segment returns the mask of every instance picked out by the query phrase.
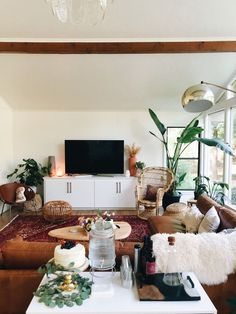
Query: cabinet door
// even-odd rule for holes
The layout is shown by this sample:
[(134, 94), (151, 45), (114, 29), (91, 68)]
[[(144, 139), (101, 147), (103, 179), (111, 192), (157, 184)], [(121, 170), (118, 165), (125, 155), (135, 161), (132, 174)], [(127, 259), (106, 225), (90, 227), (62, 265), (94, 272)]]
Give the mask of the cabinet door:
[(95, 207), (99, 208), (100, 207), (117, 207), (117, 196), (119, 192), (118, 191), (119, 187), (118, 186), (118, 182), (115, 180), (96, 180), (95, 183)]
[(135, 193), (136, 179), (112, 179), (110, 180), (99, 180), (95, 181), (95, 207), (131, 207), (135, 207)]
[(55, 180), (49, 179), (44, 181), (44, 194), (45, 202), (55, 200), (63, 200), (69, 202), (72, 207), (94, 207), (94, 180), (60, 179), (53, 179)]
[(94, 207), (94, 180), (83, 180), (85, 179), (77, 180), (77, 179), (72, 181), (71, 190), (70, 202), (73, 207), (84, 207), (82, 208), (89, 207)]
[(57, 179), (53, 180), (45, 180), (44, 183), (44, 196), (45, 202), (51, 201), (54, 200), (61, 200), (68, 201), (70, 204), (71, 196), (70, 190), (71, 186), (71, 181), (69, 180), (60, 179)]
[(120, 207), (135, 207), (135, 192), (136, 180), (128, 180), (123, 179), (125, 180), (119, 180), (118, 183), (118, 191), (119, 191), (118, 195), (117, 206)]

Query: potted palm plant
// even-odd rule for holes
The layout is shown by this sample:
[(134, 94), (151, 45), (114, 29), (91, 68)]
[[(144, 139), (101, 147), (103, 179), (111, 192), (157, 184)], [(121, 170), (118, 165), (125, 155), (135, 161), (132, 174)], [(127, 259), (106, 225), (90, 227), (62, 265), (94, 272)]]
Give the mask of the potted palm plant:
[(149, 109), (149, 113), (159, 132), (161, 136), (161, 138), (149, 130), (150, 134), (157, 138), (157, 139), (163, 143), (165, 149), (166, 155), (166, 160), (167, 166), (174, 174), (175, 178), (174, 182), (168, 192), (165, 193), (163, 200), (163, 205), (164, 209), (168, 204), (178, 201), (178, 196), (180, 200), (179, 191), (178, 193), (177, 188), (183, 181), (187, 173), (178, 174), (178, 165), (179, 159), (188, 146), (195, 141), (197, 141), (208, 146), (212, 146), (216, 147), (220, 149), (229, 155), (234, 156), (233, 149), (227, 144), (218, 138), (204, 138), (200, 137), (204, 129), (199, 125), (199, 115), (191, 120), (183, 130), (180, 135), (176, 140), (173, 156), (171, 156), (168, 147), (168, 141), (166, 133), (167, 129), (165, 125), (161, 122), (153, 110)]

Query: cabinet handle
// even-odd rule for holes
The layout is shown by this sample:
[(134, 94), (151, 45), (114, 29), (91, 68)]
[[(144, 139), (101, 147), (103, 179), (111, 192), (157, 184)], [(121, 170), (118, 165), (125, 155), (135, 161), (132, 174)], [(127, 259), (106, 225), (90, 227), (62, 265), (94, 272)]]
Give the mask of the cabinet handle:
[(70, 193), (72, 193), (72, 183), (70, 181)]
[(118, 195), (118, 182), (116, 182), (116, 192)]
[(69, 193), (69, 182), (67, 182), (67, 193)]
[(119, 182), (119, 193), (121, 193), (121, 182)]

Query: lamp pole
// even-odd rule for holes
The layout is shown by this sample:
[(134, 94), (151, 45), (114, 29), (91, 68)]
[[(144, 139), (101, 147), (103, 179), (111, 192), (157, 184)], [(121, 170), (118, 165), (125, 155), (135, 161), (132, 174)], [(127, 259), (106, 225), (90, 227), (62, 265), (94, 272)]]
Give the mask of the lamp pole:
[(222, 86), (215, 84), (203, 81), (201, 81), (201, 84), (214, 86), (220, 88), (231, 92), (236, 93), (236, 91)]

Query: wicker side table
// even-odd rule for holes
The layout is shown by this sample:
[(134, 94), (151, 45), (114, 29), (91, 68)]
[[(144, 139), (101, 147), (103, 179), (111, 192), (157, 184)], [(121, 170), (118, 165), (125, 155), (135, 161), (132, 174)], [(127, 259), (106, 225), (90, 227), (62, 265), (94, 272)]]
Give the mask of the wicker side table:
[(189, 209), (189, 208), (186, 204), (181, 202), (176, 202), (178, 203), (173, 203), (167, 206), (167, 207), (164, 213), (163, 212), (163, 216), (169, 216), (173, 218), (178, 220), (183, 221), (184, 218), (186, 213)]
[(60, 200), (53, 200), (55, 201), (50, 201), (44, 204), (42, 211), (44, 219), (48, 221), (53, 222), (65, 220), (69, 218), (72, 214), (72, 207), (68, 202)]

